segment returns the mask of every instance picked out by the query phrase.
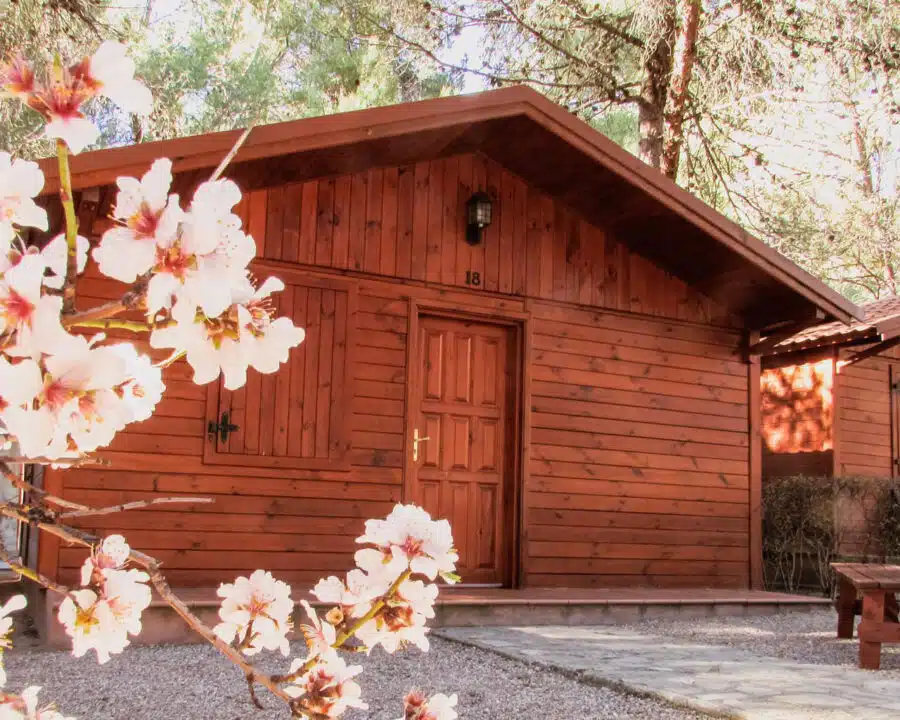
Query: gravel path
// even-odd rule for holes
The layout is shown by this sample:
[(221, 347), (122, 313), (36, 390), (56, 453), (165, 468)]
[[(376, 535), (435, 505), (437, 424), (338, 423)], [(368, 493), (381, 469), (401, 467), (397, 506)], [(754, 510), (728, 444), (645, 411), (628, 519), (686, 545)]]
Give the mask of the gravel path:
[[(618, 628), (649, 634), (659, 634), (676, 641), (721, 645), (744, 649), (755, 654), (806, 663), (858, 668), (858, 638), (855, 633), (853, 640), (840, 640), (836, 638), (836, 614), (831, 608), (805, 612), (787, 613), (769, 616), (728, 617), (684, 620), (648, 620)], [(884, 644), (882, 648), (882, 667), (878, 676), (886, 679), (900, 679), (900, 645)]]
[[(360, 679), (370, 711), (349, 711), (343, 716), (349, 720), (394, 720), (402, 715), (402, 696), (413, 687), (428, 692), (458, 693), (460, 716), (463, 720), (509, 720), (532, 717), (547, 720), (703, 720), (709, 716), (676, 708), (655, 700), (637, 697), (587, 684), (487, 652), (433, 636), (431, 652), (423, 654), (414, 649), (391, 658), (379, 650), (357, 662), (366, 668)], [(6, 654), (9, 689), (18, 690), (25, 684), (42, 685), (41, 699), (57, 701), (61, 711), (84, 720), (223, 720), (285, 718), (286, 714), (272, 700), (262, 697), (268, 709), (257, 713), (249, 703), (242, 674), (206, 645), (127, 648), (124, 654), (99, 667), (92, 656), (75, 660), (67, 653), (18, 648)], [(293, 654), (300, 654), (303, 648), (294, 645)]]

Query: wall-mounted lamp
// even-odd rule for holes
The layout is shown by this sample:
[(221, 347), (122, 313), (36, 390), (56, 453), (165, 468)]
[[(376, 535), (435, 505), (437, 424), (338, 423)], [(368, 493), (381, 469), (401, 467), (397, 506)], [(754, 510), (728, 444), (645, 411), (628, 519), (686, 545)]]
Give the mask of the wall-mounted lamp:
[(490, 197), (485, 193), (476, 191), (466, 203), (467, 224), (466, 235), (466, 242), (474, 247), (482, 242), (482, 230), (491, 224), (492, 216), (492, 203)]

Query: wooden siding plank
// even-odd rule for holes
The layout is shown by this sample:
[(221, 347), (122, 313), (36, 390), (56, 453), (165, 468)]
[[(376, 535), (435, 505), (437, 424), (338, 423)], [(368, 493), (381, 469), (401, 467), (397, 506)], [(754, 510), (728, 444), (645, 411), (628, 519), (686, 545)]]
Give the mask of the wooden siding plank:
[(384, 170), (380, 169), (369, 170), (367, 191), (366, 210), (365, 247), (363, 270), (367, 272), (376, 273), (380, 272), (381, 252)]

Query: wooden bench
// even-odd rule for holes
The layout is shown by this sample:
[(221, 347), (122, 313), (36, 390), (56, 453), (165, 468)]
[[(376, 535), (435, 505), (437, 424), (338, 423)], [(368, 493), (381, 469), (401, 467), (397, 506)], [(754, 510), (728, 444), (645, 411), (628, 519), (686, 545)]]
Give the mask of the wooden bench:
[[(838, 585), (837, 608), (838, 618), (837, 637), (848, 639), (853, 637), (855, 615), (862, 614), (862, 619), (859, 628), (859, 666), (864, 669), (880, 669), (882, 643), (900, 643), (900, 624), (898, 620), (898, 603), (895, 593), (900, 592), (900, 566), (857, 563), (833, 563), (831, 566), (837, 575)], [(862, 595), (861, 613), (857, 603), (858, 594)]]

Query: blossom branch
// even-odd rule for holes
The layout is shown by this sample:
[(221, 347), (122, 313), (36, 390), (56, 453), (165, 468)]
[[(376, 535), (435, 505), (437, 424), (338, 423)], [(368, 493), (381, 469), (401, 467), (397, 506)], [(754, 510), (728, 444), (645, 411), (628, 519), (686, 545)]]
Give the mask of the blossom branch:
[(256, 124), (252, 121), (244, 130), (232, 147), (216, 168), (210, 177), (210, 181), (218, 180), (227, 167), (234, 158), (249, 136)]
[[(392, 597), (403, 583), (411, 577), (412, 571), (408, 569), (398, 577), (383, 596), (372, 606), (368, 612), (349, 628), (336, 637), (335, 642), (330, 646), (334, 649), (339, 649), (350, 639), (367, 623), (374, 619), (386, 605), (388, 599)], [(318, 657), (311, 657), (295, 671), (285, 675), (274, 675), (272, 679), (279, 683), (290, 683), (304, 675), (317, 663)]]
[[(292, 708), (294, 699), (279, 686), (269, 675), (262, 673), (236, 649), (221, 639), (191, 611), (189, 607), (172, 591), (161, 570), (160, 564), (154, 557), (130, 548), (129, 559), (146, 570), (153, 585), (161, 599), (173, 609), (184, 621), (190, 627), (245, 673), (246, 678), (252, 677), (254, 682), (262, 685)], [(68, 543), (92, 549), (100, 544), (101, 538), (82, 530), (57, 523), (45, 515), (30, 512), (20, 506), (10, 503), (0, 503), (0, 514), (28, 524), (63, 540)], [(34, 580), (50, 588), (40, 579)]]
[(93, 328), (105, 330), (114, 329), (120, 329), (135, 333), (148, 332), (153, 329), (150, 324), (140, 321), (129, 321), (110, 318), (111, 319), (84, 320), (68, 323), (69, 327)]
[(26, 481), (10, 468), (6, 462), (0, 462), (0, 472), (5, 478), (9, 482), (15, 487), (25, 492), (30, 493), (40, 502), (46, 502), (57, 506), (74, 510), (81, 510), (90, 509), (86, 506), (68, 501), (53, 495), (42, 489), (37, 487)]
[(180, 503), (213, 503), (213, 498), (189, 497), (167, 497), (141, 501), (134, 501), (106, 507), (98, 508), (83, 507), (77, 510), (59, 515), (59, 519), (67, 519), (112, 514), (143, 508), (156, 505)]
[(0, 559), (7, 564), (10, 569), (19, 575), (27, 578), (35, 582), (52, 591), (64, 596), (69, 594), (70, 589), (62, 585), (30, 568), (26, 567), (15, 561), (2, 545), (0, 545)]
[(66, 270), (63, 288), (63, 312), (73, 312), (75, 307), (77, 266), (77, 231), (78, 227), (73, 198), (68, 148), (62, 139), (58, 139), (56, 143), (60, 181), (60, 197), (64, 212), (65, 224), (66, 254)]

